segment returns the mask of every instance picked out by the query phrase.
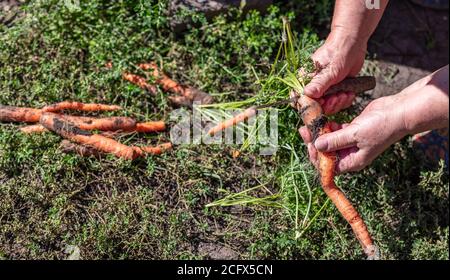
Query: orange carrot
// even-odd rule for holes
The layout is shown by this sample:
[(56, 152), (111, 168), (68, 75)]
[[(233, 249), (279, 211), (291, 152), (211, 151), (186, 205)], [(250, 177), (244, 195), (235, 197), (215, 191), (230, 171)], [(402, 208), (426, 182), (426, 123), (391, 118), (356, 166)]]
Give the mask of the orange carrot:
[(152, 63), (144, 63), (137, 66), (145, 71), (149, 71), (149, 74), (155, 78), (157, 83), (161, 85), (165, 91), (169, 91), (176, 94), (183, 96), (189, 99), (191, 103), (196, 102), (203, 104), (209, 104), (213, 102), (212, 97), (208, 94), (195, 88), (182, 85), (171, 79), (162, 71), (157, 67), (156, 63), (150, 62)]
[(166, 128), (166, 126), (164, 122), (162, 121), (158, 121), (154, 122), (138, 123), (137, 123), (135, 128), (133, 129), (134, 131), (143, 133), (156, 132), (164, 131)]
[(60, 115), (53, 113), (43, 113), (41, 117), (40, 122), (44, 127), (73, 142), (95, 148), (101, 152), (113, 154), (117, 157), (130, 160), (134, 159), (139, 156), (133, 147), (126, 146), (112, 139), (100, 135), (92, 134), (89, 131), (83, 130), (76, 126)]
[[(106, 132), (116, 132), (120, 131), (127, 132), (132, 132), (147, 133), (164, 131), (166, 128), (165, 122), (161, 121), (141, 123), (136, 123), (135, 119), (124, 117), (96, 118), (88, 117), (82, 117), (74, 116), (62, 115), (62, 119), (63, 118), (83, 130), (98, 130)], [(40, 124), (21, 127), (20, 129), (22, 132), (27, 134), (36, 133), (46, 132), (48, 131), (45, 127)], [(110, 134), (101, 133), (102, 135), (108, 137)], [(109, 136), (111, 139), (112, 134)]]
[(113, 105), (97, 104), (87, 104), (79, 102), (75, 102), (65, 101), (63, 102), (57, 103), (52, 105), (46, 106), (41, 110), (44, 112), (60, 112), (64, 110), (75, 110), (88, 112), (105, 111), (114, 111), (121, 110), (120, 106)]
[(32, 125), (21, 127), (20, 130), (22, 133), (29, 134), (39, 133), (48, 132), (48, 130), (43, 126), (39, 124), (34, 124), (36, 125)]
[(161, 71), (160, 71), (158, 67), (155, 63), (151, 62), (153, 63), (146, 63), (138, 65), (138, 67), (142, 69), (142, 70), (149, 71), (151, 70), (150, 74), (154, 77), (156, 78), (156, 82), (162, 86), (165, 91), (170, 91), (174, 93), (176, 93), (180, 95), (184, 95), (185, 87), (184, 87), (173, 80), (171, 79)]
[(84, 157), (89, 157), (91, 156), (99, 158), (101, 154), (97, 149), (90, 147), (76, 144), (71, 142), (67, 140), (63, 140), (60, 145), (60, 150), (64, 153), (74, 153)]
[(117, 131), (121, 130), (126, 131), (130, 130), (135, 129), (136, 125), (136, 121), (134, 119), (126, 117), (119, 117), (99, 118), (87, 117), (69, 116), (65, 115), (62, 117), (81, 129), (86, 130), (90, 130), (113, 131)]
[(172, 143), (168, 142), (168, 143), (161, 144), (157, 146), (153, 147), (148, 146), (140, 147), (133, 147), (140, 156), (144, 156), (147, 154), (155, 155), (159, 155), (167, 151), (171, 150), (173, 146)]
[[(62, 115), (61, 117), (65, 119), (81, 129), (86, 130), (116, 131), (128, 131), (136, 129), (137, 124), (135, 120), (130, 118), (124, 117), (97, 118), (96, 118)], [(48, 130), (43, 126), (39, 124), (23, 127), (20, 130), (25, 133), (29, 134), (34, 133), (46, 132)]]
[(219, 132), (236, 125), (239, 123), (243, 122), (252, 117), (256, 115), (257, 113), (256, 107), (250, 107), (250, 108), (230, 119), (220, 123), (214, 127), (211, 128), (208, 132), (209, 136), (213, 136)]
[(19, 122), (34, 123), (39, 122), (40, 116), (41, 118), (41, 110), (32, 108), (17, 107), (0, 105), (0, 121), (3, 122)]
[(156, 95), (157, 91), (155, 86), (149, 84), (145, 78), (141, 76), (133, 74), (128, 73), (124, 73), (123, 76), (124, 79), (134, 84), (147, 91), (153, 95)]
[(65, 110), (76, 110), (89, 112), (100, 111), (114, 111), (122, 109), (120, 106), (99, 104), (86, 104), (78, 102), (62, 102), (56, 104), (50, 105), (40, 109), (21, 107), (8, 106), (0, 105), (0, 121), (9, 122), (19, 122), (34, 123), (39, 122), (41, 116), (43, 112), (59, 112)]
[[(368, 257), (372, 259), (378, 258), (378, 252), (376, 247), (373, 242), (366, 226), (360, 215), (343, 193), (336, 185), (334, 181), (335, 174), (336, 152), (326, 153), (318, 152), (319, 171), (323, 190), (332, 201), (344, 218), (350, 225), (355, 235), (359, 241)], [(303, 94), (299, 99), (296, 105), (304, 123), (312, 133), (313, 139), (316, 139), (320, 136), (331, 132), (330, 124), (328, 123), (319, 102)]]

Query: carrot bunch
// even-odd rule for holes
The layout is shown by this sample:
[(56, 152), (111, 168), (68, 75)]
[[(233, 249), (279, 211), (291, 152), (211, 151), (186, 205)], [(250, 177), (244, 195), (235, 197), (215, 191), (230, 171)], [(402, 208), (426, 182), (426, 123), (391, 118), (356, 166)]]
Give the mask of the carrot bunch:
[[(24, 133), (39, 133), (51, 131), (70, 141), (63, 141), (62, 146), (62, 150), (66, 152), (75, 152), (83, 156), (98, 155), (102, 153), (112, 154), (118, 157), (131, 160), (140, 157), (144, 157), (150, 154), (158, 155), (172, 148), (172, 143), (167, 143), (153, 147), (146, 147), (130, 146), (124, 145), (113, 139), (118, 133), (129, 133), (134, 132), (143, 133), (160, 132), (166, 129), (165, 123), (161, 121), (138, 123), (134, 119), (126, 117), (118, 117), (100, 118), (66, 115), (61, 114), (62, 111), (69, 110), (73, 110), (85, 112), (114, 111), (120, 110), (122, 108), (114, 105), (94, 104), (89, 104), (77, 102), (63, 102), (47, 106), (40, 109), (8, 106), (0, 105), (0, 122), (20, 122), (32, 124), (19, 129)], [(96, 134), (91, 132), (98, 129), (102, 133)]]
[[(137, 66), (146, 73), (150, 77), (154, 78), (156, 83), (160, 85), (164, 91), (174, 94), (167, 98), (175, 105), (182, 106), (192, 107), (193, 103), (204, 104), (209, 104), (213, 102), (212, 96), (196, 88), (180, 84), (169, 77), (158, 67), (156, 63), (150, 62), (152, 63), (142, 63)], [(153, 95), (156, 95), (156, 88), (154, 85), (147, 83), (147, 78), (139, 75), (128, 73), (124, 73), (122, 78), (138, 86)]]

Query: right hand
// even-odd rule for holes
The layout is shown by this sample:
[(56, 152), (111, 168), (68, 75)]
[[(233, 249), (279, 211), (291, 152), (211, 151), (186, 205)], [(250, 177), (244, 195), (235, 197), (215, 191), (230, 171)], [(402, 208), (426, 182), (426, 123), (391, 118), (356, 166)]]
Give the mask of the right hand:
[(398, 96), (391, 96), (381, 98), (371, 102), (360, 115), (348, 124), (342, 124), (332, 123), (332, 133), (326, 134), (318, 138), (314, 143), (310, 132), (306, 127), (302, 127), (299, 132), (303, 139), (307, 144), (311, 162), (318, 168), (318, 150), (322, 152), (337, 152), (339, 160), (336, 165), (336, 169), (337, 173), (342, 173), (355, 171), (359, 171), (368, 165), (378, 156), (392, 144), (404, 137), (407, 133), (403, 121), (404, 109), (401, 104), (407, 102)]
[(320, 48), (313, 54), (312, 59), (316, 66), (316, 71), (311, 82), (304, 88), (304, 93), (313, 98), (321, 98), (328, 88), (340, 82), (350, 76), (356, 76), (360, 71), (364, 63), (367, 47), (367, 41), (346, 33), (346, 31), (337, 29), (331, 33), (322, 47)]

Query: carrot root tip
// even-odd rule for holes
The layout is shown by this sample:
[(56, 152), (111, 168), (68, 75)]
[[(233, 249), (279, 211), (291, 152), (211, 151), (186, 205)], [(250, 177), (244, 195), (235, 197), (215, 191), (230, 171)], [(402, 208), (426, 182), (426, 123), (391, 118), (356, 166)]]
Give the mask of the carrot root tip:
[(371, 245), (364, 249), (365, 254), (366, 253), (368, 261), (369, 260), (380, 260), (380, 252), (378, 246), (374, 245)]

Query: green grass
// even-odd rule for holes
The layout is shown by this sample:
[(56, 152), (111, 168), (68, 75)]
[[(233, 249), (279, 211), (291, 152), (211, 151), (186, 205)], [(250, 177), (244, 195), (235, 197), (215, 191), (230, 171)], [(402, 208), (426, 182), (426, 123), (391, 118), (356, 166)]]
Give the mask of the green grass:
[[(274, 157), (262, 157), (248, 149), (235, 159), (231, 153), (240, 147), (206, 146), (179, 146), (172, 153), (133, 162), (122, 161), (109, 156), (99, 159), (62, 154), (58, 149), (60, 138), (50, 134), (28, 136), (20, 135), (15, 124), (0, 124), (0, 258), (11, 259), (67, 258), (67, 245), (79, 246), (83, 259), (202, 259), (208, 256), (200, 249), (204, 243), (231, 248), (241, 259), (362, 259), (363, 254), (350, 229), (320, 189), (315, 173), (306, 158), (304, 146), (292, 130), (299, 125), (295, 122), (279, 129), (284, 148)], [(255, 12), (245, 15), (237, 11), (208, 22), (200, 15), (195, 16), (196, 27), (176, 36), (169, 30), (165, 1), (127, 0), (113, 2), (100, 0), (81, 1), (80, 10), (72, 10), (55, 1), (34, 1), (27, 9), (28, 16), (8, 28), (0, 26), (0, 104), (23, 106), (38, 106), (68, 99), (89, 102), (114, 103), (125, 107), (123, 114), (141, 120), (168, 119), (172, 110), (161, 90), (156, 98), (121, 80), (123, 70), (137, 71), (134, 64), (151, 60), (165, 63), (163, 68), (178, 80), (213, 94), (219, 102), (241, 101), (260, 93), (279, 89), (279, 82), (263, 90), (261, 81), (268, 78), (281, 41), (282, 15), (293, 19), (294, 10), (300, 39), (312, 46), (319, 44), (318, 37), (302, 28), (314, 29), (317, 23), (326, 22), (325, 13), (330, 1), (316, 1), (315, 9), (311, 4), (271, 9), (265, 16)], [(407, 139), (388, 151), (368, 169), (360, 173), (339, 178), (340, 184), (361, 212), (381, 249), (383, 257), (390, 259), (448, 259), (448, 174), (444, 168), (431, 169), (419, 160)], [(133, 136), (122, 140), (154, 144), (169, 138), (165, 134), (141, 137)], [(238, 202), (226, 207), (205, 207), (212, 203), (222, 202), (228, 195)], [(253, 197), (265, 198), (268, 205), (240, 203)], [(294, 110), (283, 110), (281, 118), (296, 119)], [(114, 69), (108, 71), (102, 66), (108, 61), (113, 61)]]

